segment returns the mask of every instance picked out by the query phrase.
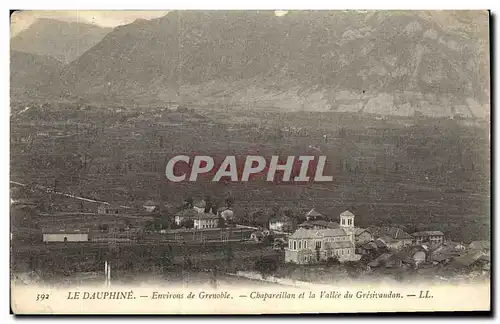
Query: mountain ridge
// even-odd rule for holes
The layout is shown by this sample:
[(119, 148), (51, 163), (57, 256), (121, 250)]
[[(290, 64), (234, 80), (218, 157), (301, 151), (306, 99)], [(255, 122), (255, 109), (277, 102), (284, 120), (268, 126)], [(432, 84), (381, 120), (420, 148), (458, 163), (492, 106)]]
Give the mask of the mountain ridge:
[(306, 110), (362, 112), (393, 115), (412, 115), (482, 117), (489, 115), (489, 63), (486, 57), (480, 55), (481, 41), (444, 29), (432, 19), (415, 12), (377, 12), (293, 11), (279, 18), (271, 11), (174, 11), (164, 17), (150, 20), (138, 20), (130, 24), (118, 27), (103, 37), (101, 41), (68, 65), (63, 79), (65, 91), (74, 96), (109, 96), (127, 98), (150, 98), (253, 107), (270, 106), (292, 111)]
[(69, 63), (78, 58), (81, 54), (95, 45), (108, 33), (113, 29), (82, 22), (70, 22), (46, 18), (38, 18), (31, 26), (21, 32), (11, 39), (11, 49), (17, 51), (52, 57), (64, 63)]

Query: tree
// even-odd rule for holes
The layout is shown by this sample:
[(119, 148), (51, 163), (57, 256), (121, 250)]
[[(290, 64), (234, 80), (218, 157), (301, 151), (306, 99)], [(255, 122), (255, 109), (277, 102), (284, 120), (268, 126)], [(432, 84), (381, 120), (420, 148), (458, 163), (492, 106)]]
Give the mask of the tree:
[(173, 223), (170, 216), (166, 214), (162, 214), (164, 215), (160, 216), (160, 220), (161, 228), (164, 229), (172, 228), (172, 225)]
[(154, 221), (150, 220), (148, 220), (145, 224), (144, 226), (145, 230), (150, 231), (154, 230)]
[(225, 219), (221, 217), (219, 217), (218, 220), (218, 227), (221, 228), (226, 228), (227, 226)]
[(99, 230), (102, 232), (109, 232), (109, 225), (107, 224), (102, 224), (99, 226)]
[(274, 235), (270, 234), (268, 235), (263, 237), (262, 242), (263, 244), (268, 245), (272, 245), (274, 242)]
[(326, 263), (329, 266), (337, 265), (341, 263), (340, 262), (337, 256), (335, 255), (332, 256), (327, 258)]
[(192, 197), (188, 197), (184, 200), (183, 207), (186, 209), (193, 208), (193, 199)]
[(228, 264), (233, 260), (234, 256), (234, 252), (232, 246), (228, 245), (227, 244), (224, 248), (224, 255)]
[(194, 226), (194, 221), (191, 219), (186, 219), (182, 220), (180, 224), (182, 226), (180, 227), (189, 228), (193, 228)]
[(227, 197), (225, 200), (225, 206), (229, 208), (231, 208), (234, 204), (234, 198), (230, 197)]
[(204, 212), (206, 213), (210, 213), (213, 205), (213, 202), (210, 196), (206, 195), (204, 201), (205, 199), (205, 207)]
[(273, 260), (275, 259), (266, 258), (262, 258), (255, 262), (255, 270), (259, 272), (263, 277), (268, 275), (272, 273), (278, 269), (277, 261)]

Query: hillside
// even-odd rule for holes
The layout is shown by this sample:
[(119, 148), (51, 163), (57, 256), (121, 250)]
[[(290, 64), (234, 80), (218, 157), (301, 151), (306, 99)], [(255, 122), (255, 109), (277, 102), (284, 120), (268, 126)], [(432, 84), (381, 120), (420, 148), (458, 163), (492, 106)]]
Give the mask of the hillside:
[[(101, 41), (70, 64), (66, 71), (64, 93), (89, 99), (118, 100), (152, 100), (177, 101), (249, 108), (272, 107), (289, 111), (301, 110), (355, 112), (408, 116), (419, 114), (430, 116), (443, 116), (488, 117), (489, 110), (488, 14), (476, 12), (462, 17), (462, 13), (394, 12), (321, 11), (290, 12), (282, 17), (276, 17), (273, 11), (177, 11), (155, 20), (138, 20), (128, 25), (118, 27), (106, 35)], [(449, 27), (449, 19), (454, 19), (453, 29)], [(472, 24), (468, 18), (473, 17), (476, 23)]]
[(111, 28), (105, 28), (90, 24), (78, 22), (64, 22), (59, 20), (39, 18), (29, 27), (11, 39), (11, 50), (52, 57), (64, 63), (68, 63), (76, 59), (87, 50), (95, 45), (108, 33), (113, 29)]
[(57, 97), (62, 86), (61, 79), (64, 72), (62, 63), (50, 57), (14, 51), (10, 51), (10, 89), (11, 99), (36, 98), (45, 98), (49, 95), (53, 97)]

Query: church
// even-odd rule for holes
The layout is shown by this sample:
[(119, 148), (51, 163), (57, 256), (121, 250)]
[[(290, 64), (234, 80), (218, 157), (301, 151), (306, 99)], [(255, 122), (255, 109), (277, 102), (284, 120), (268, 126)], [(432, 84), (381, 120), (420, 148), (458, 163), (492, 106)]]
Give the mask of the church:
[(344, 211), (340, 216), (340, 225), (338, 228), (316, 229), (310, 229), (300, 228), (289, 237), (288, 247), (285, 250), (285, 262), (293, 262), (299, 264), (314, 263), (326, 260), (331, 257), (336, 257), (340, 262), (351, 261), (358, 261), (360, 256), (355, 254), (355, 232), (354, 221), (355, 215), (348, 211)]

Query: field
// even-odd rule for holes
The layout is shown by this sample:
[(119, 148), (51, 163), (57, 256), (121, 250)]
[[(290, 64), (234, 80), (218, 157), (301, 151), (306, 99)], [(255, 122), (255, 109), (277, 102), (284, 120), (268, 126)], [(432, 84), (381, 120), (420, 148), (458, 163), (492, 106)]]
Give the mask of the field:
[[(313, 207), (333, 217), (348, 208), (356, 215), (356, 224), (363, 227), (374, 225), (401, 225), (409, 231), (433, 229), (442, 231), (451, 239), (467, 242), (490, 238), (490, 182), (489, 123), (482, 121), (414, 118), (406, 119), (377, 119), (372, 116), (330, 112), (284, 113), (264, 107), (259, 111), (239, 109), (228, 110), (210, 106), (197, 106), (181, 111), (171, 111), (162, 106), (137, 105), (133, 107), (107, 105), (97, 107), (67, 102), (14, 103), (11, 125), (11, 180), (26, 183), (38, 183), (86, 197), (135, 207), (152, 198), (178, 207), (187, 196), (201, 198), (208, 195), (221, 202), (228, 195), (233, 198), (237, 217), (255, 226), (257, 222), (251, 216), (262, 209), (271, 213), (280, 208), (288, 208), (299, 216)], [(168, 183), (164, 175), (166, 162), (170, 157), (181, 153), (217, 156), (258, 154), (266, 156), (277, 154), (281, 156), (315, 154), (327, 155), (327, 171), (335, 177), (332, 183), (297, 185), (269, 183), (257, 180), (246, 183), (237, 183), (200, 181), (195, 183)], [(96, 205), (79, 207), (95, 212)], [(28, 104), (34, 108), (17, 115)], [(50, 203), (51, 208), (62, 208), (62, 204)], [(68, 211), (76, 206), (67, 206)]]

